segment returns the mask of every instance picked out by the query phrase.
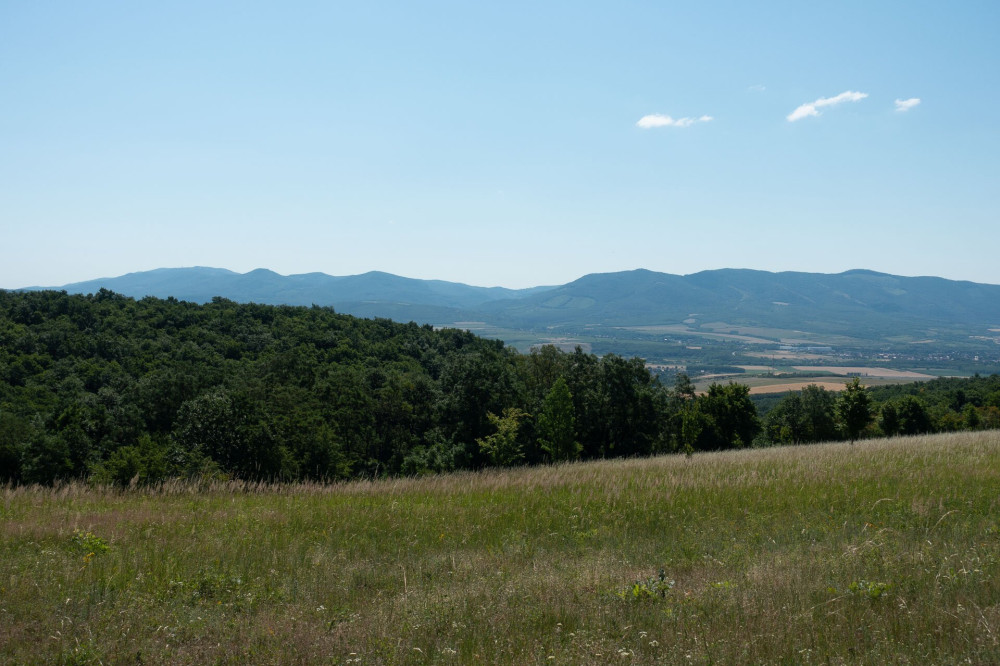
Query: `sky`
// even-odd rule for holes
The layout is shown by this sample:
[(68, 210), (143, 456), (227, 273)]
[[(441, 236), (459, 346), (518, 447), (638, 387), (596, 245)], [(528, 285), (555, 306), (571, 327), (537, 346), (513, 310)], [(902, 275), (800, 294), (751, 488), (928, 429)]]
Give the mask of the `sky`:
[(49, 286), (163, 267), (212, 266), (243, 272), (262, 267), (284, 274), (315, 272), (349, 275), (379, 270), (411, 277), (515, 288), (566, 283), (585, 274), (644, 268), (678, 275), (725, 267), (834, 273), (854, 268), (1000, 284), (1000, 2), (990, 1), (696, 2), (492, 2), (211, 2), (0, 1), (0, 287)]

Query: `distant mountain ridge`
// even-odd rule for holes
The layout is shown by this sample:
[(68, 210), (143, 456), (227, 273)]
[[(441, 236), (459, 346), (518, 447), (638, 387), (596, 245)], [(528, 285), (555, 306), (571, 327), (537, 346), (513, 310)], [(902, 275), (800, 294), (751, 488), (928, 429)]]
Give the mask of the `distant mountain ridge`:
[(947, 330), (960, 334), (966, 329), (1000, 328), (1000, 286), (930, 277), (903, 277), (861, 269), (835, 274), (728, 269), (710, 270), (683, 276), (643, 270), (587, 275), (564, 285), (526, 289), (487, 288), (436, 280), (420, 280), (379, 272), (340, 277), (317, 273), (283, 276), (264, 268), (241, 274), (218, 268), (164, 268), (56, 287), (72, 293), (92, 293), (104, 288), (138, 299), (147, 295), (206, 303), (217, 296), (240, 302), (329, 306), (349, 314), (437, 324), (478, 321), (508, 328), (559, 331), (577, 331), (589, 328), (675, 324), (692, 320), (818, 332), (873, 339), (917, 331)]
[[(239, 302), (254, 302), (268, 304), (335, 306), (349, 303), (376, 302), (390, 304), (462, 309), (475, 307), (485, 302), (501, 299), (516, 299), (548, 288), (542, 287), (518, 290), (499, 287), (479, 287), (444, 281), (407, 278), (377, 271), (351, 276), (334, 276), (317, 272), (284, 276), (262, 267), (243, 274), (225, 269), (206, 267), (186, 268), (164, 268), (74, 283), (54, 288), (73, 293), (94, 293), (103, 288), (131, 297), (140, 298), (146, 296), (169, 297), (196, 302), (207, 302), (218, 296)], [(31, 291), (53, 287), (30, 287)]]
[(983, 326), (1000, 324), (1000, 286), (928, 277), (903, 277), (859, 269), (833, 274), (794, 272), (775, 273), (745, 269), (719, 269), (681, 276), (643, 270), (587, 275), (571, 283), (513, 301), (495, 301), (484, 306), (485, 311), (520, 325), (578, 325), (586, 321), (593, 325), (629, 326), (680, 322), (695, 315), (699, 321), (722, 321), (733, 324), (828, 330), (846, 334), (858, 329), (883, 328), (904, 322), (919, 326)]

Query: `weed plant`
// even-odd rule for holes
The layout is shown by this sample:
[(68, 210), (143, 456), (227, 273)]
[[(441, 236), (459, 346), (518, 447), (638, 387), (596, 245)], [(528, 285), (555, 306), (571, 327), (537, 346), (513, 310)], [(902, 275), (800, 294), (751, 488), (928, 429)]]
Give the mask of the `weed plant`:
[(1000, 433), (990, 432), (590, 463), (332, 485), (169, 482), (150, 489), (119, 490), (81, 485), (0, 488), (0, 663), (144, 664), (331, 663), (672, 663), (697, 664), (846, 663), (853, 664), (1000, 663)]

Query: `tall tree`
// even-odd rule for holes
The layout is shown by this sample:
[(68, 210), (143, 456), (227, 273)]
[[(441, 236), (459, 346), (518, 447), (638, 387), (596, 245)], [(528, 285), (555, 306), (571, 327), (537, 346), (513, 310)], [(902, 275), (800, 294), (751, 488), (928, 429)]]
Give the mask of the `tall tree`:
[(866, 387), (860, 384), (860, 380), (856, 377), (847, 384), (837, 400), (836, 409), (838, 418), (842, 428), (847, 435), (849, 440), (853, 443), (869, 424), (872, 418), (870, 402)]
[(897, 405), (900, 423), (900, 434), (909, 435), (925, 434), (933, 431), (933, 424), (926, 405), (922, 400), (913, 396), (904, 396)]
[(765, 420), (767, 437), (774, 443), (795, 444), (808, 441), (809, 431), (801, 396), (798, 392), (790, 392), (768, 413)]
[(711, 419), (713, 426), (710, 430), (711, 434), (705, 443), (708, 448), (716, 449), (739, 448), (750, 445), (761, 429), (760, 421), (755, 407), (749, 396), (749, 386), (731, 382), (725, 385), (713, 383), (709, 388), (708, 393), (697, 400), (698, 409)]
[(879, 413), (878, 423), (883, 435), (890, 437), (898, 435), (901, 428), (901, 423), (895, 401), (889, 401), (882, 404)]
[(806, 441), (815, 442), (830, 441), (838, 439), (838, 435), (836, 419), (837, 411), (837, 398), (833, 392), (815, 384), (809, 384), (801, 392), (803, 409), (808, 425), (809, 436)]
[(524, 456), (522, 446), (517, 440), (518, 431), (523, 419), (531, 416), (519, 408), (513, 407), (504, 409), (502, 415), (498, 416), (490, 411), (487, 415), (489, 422), (496, 428), (496, 432), (482, 438), (478, 438), (476, 442), (491, 464), (502, 467), (515, 465), (521, 462)]
[(573, 399), (566, 380), (560, 377), (546, 396), (538, 420), (538, 437), (540, 446), (553, 461), (571, 460), (579, 457), (583, 447), (575, 439), (575, 425)]

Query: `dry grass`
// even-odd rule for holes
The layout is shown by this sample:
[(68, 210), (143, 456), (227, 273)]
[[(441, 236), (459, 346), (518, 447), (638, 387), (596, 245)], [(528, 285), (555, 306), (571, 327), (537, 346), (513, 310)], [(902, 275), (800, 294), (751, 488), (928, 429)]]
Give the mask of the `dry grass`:
[[(0, 662), (25, 663), (879, 663), (993, 663), (1000, 661), (1000, 433), (942, 436), (580, 464), (332, 485), (183, 484), (126, 492), (70, 484), (55, 489), (7, 488), (0, 491)], [(91, 555), (74, 543), (74, 529), (109, 543), (108, 552)], [(633, 594), (655, 584), (660, 569), (675, 585), (661, 594)]]

